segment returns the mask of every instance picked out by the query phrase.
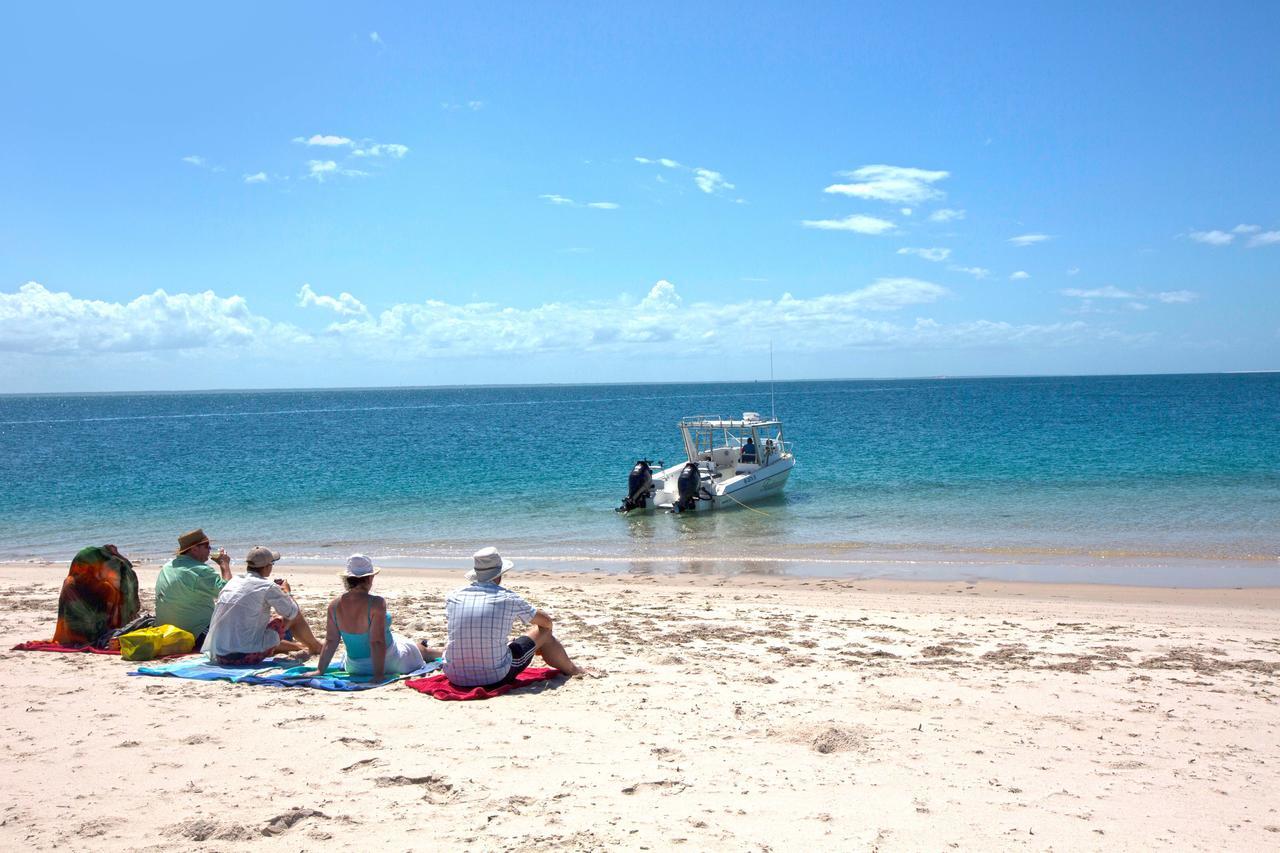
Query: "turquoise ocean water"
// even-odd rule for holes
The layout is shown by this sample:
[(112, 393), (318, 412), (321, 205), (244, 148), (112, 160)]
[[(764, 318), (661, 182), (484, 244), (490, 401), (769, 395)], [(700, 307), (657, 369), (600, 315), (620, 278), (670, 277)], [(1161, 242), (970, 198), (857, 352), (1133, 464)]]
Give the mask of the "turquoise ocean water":
[(641, 456), (673, 463), (682, 459), (676, 421), (684, 415), (771, 411), (769, 383), (569, 386), (0, 396), (0, 559), (67, 559), (80, 545), (112, 541), (137, 558), (160, 559), (180, 532), (200, 525), (238, 558), (251, 544), (270, 544), (292, 558), (338, 561), (354, 550), (370, 553), (393, 565), (460, 565), (475, 548), (492, 543), (530, 567), (626, 571), (787, 572), (819, 575), (1030, 578), (1215, 584), (1280, 582), (1280, 374), (783, 382), (775, 385), (775, 405), (799, 461), (784, 494), (747, 511), (629, 517), (616, 514), (631, 463)]

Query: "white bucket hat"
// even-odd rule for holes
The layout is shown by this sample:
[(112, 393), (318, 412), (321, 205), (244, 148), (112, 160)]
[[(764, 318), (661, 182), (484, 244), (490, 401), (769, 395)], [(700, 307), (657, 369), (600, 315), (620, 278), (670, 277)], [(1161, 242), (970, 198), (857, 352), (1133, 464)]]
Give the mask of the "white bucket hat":
[(486, 547), (476, 552), (473, 556), (473, 568), (466, 576), (469, 581), (488, 582), (493, 581), (512, 569), (515, 565), (514, 561), (503, 559), (495, 547)]
[(347, 577), (360, 579), (376, 575), (380, 570), (375, 568), (371, 559), (363, 554), (354, 554), (348, 558), (345, 571), (339, 573), (339, 577)]

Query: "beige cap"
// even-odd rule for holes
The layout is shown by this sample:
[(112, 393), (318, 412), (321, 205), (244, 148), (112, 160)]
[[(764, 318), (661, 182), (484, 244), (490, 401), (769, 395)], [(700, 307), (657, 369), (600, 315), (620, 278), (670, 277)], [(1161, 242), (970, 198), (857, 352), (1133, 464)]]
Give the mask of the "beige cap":
[(267, 568), (276, 562), (281, 558), (281, 554), (263, 546), (256, 546), (250, 550), (246, 556), (246, 563), (249, 568), (260, 569)]

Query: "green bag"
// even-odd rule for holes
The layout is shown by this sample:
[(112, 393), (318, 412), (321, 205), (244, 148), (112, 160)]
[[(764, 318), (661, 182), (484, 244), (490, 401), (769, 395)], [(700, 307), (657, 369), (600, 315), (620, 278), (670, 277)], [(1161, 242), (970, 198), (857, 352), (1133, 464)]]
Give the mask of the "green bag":
[(195, 638), (190, 632), (172, 625), (160, 625), (134, 631), (119, 637), (121, 656), (124, 660), (141, 661), (191, 652), (195, 644)]

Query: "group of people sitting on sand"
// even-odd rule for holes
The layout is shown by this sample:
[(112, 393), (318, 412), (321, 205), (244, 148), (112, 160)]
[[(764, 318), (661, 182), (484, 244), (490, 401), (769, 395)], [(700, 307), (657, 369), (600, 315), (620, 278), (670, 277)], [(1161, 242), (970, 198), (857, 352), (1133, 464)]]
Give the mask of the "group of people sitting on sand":
[[(566, 676), (583, 674), (554, 635), (552, 618), (500, 583), (514, 564), (491, 547), (475, 552), (467, 585), (446, 597), (447, 643), (443, 649), (432, 648), (424, 641), (412, 641), (393, 633), (386, 599), (371, 593), (378, 570), (367, 555), (352, 554), (340, 576), (346, 589), (327, 606), (324, 643), (318, 640), (294, 598), (287, 580), (270, 577), (280, 554), (260, 545), (247, 552), (244, 575), (232, 576), (230, 558), (222, 548), (214, 556), (209, 538), (199, 528), (179, 537), (176, 556), (162, 567), (156, 583), (155, 623), (171, 624), (190, 632), (211, 662), (222, 664), (255, 664), (282, 653), (303, 660), (319, 654), (318, 671), (325, 674), (341, 643), (345, 648), (345, 669), (350, 674), (371, 676), (375, 680), (420, 669), (425, 662), (443, 658), (443, 671), (451, 682), (462, 687), (496, 687), (513, 682), (536, 655)], [(509, 639), (515, 621), (532, 626), (523, 635)]]

